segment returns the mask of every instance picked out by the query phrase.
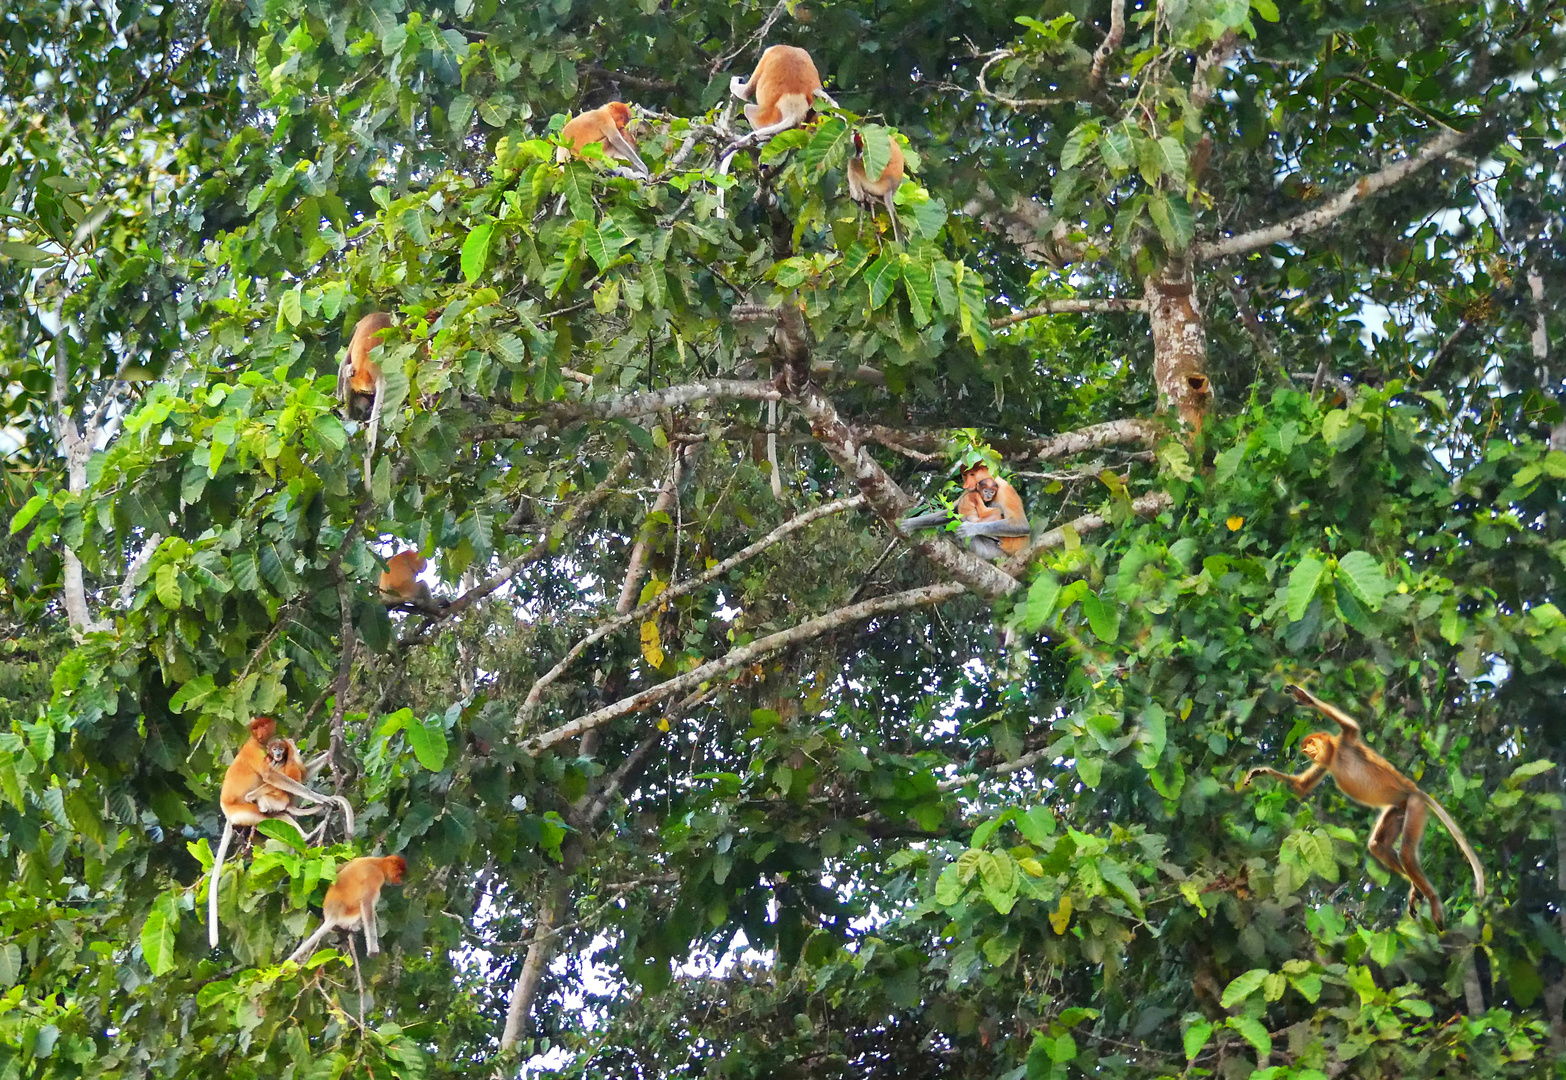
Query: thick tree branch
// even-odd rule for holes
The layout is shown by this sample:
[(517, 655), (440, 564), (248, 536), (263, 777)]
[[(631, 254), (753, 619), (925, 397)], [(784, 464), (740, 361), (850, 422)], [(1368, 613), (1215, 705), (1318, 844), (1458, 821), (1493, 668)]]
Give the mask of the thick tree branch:
[[(991, 444), (1004, 460), (1018, 464), (1049, 460), (1117, 445), (1136, 443), (1152, 447), (1164, 436), (1165, 428), (1155, 421), (1128, 418), (1092, 425), (1073, 431), (1031, 440), (1000, 436), (991, 440)], [(879, 425), (867, 425), (853, 429), (859, 439), (877, 443), (905, 456), (927, 462), (939, 459), (951, 443), (956, 431), (947, 429), (901, 430)]]
[(1112, 446), (1130, 444), (1155, 446), (1166, 433), (1166, 428), (1155, 421), (1127, 418), (1094, 425), (1016, 446), (1003, 440), (997, 447), (1008, 459), (1018, 462), (1051, 460)]
[(1089, 85), (1096, 90), (1102, 85), (1105, 69), (1109, 60), (1122, 43), (1125, 27), (1125, 0), (1111, 0), (1110, 27), (1103, 40), (1095, 52), (1090, 72)]
[[(520, 750), (533, 757), (558, 744), (597, 729), (618, 718), (697, 687), (720, 674), (744, 666), (764, 656), (825, 635), (850, 624), (882, 615), (943, 602), (969, 590), (960, 582), (947, 582), (874, 598), (853, 604), (759, 639), (681, 675), (648, 688), (521, 743)], [(1065, 526), (1048, 531), (1004, 565), (1019, 571), (1039, 552), (1065, 544)], [(1132, 501), (1132, 511), (1146, 516), (1172, 505), (1171, 496), (1158, 491)], [(1088, 513), (1068, 524), (1079, 535), (1102, 528), (1108, 520), (1102, 515)], [(1008, 576), (1011, 592), (1022, 587), (1016, 579)]]
[(1000, 49), (988, 54), (976, 77), (978, 92), (980, 96), (1015, 109), (1047, 107), (1066, 102), (1076, 100), (1075, 95), (1065, 94), (1043, 98), (1015, 98), (991, 90), (987, 85), (986, 76), (990, 68), (1000, 61), (1013, 58), (1017, 55), (1012, 50)]
[(853, 623), (878, 616), (945, 601), (966, 591), (959, 582), (947, 582), (875, 598), (842, 608), (754, 641), (681, 675), (650, 687), (554, 729), (524, 740), (520, 745), (521, 751), (534, 757), (556, 745), (658, 702), (693, 689), (708, 680), (775, 652), (825, 635)]
[[(692, 467), (700, 444), (678, 444), (673, 448), (671, 467), (660, 488), (657, 498), (638, 531), (627, 565), (616, 607), (617, 614), (624, 614), (632, 607), (639, 592), (652, 537), (653, 519), (658, 514), (666, 514), (673, 506), (686, 469)], [(530, 695), (529, 702), (536, 700)]]
[[(902, 515), (914, 502), (882, 468), (851, 428), (842, 420), (829, 397), (818, 385), (809, 382), (791, 398), (811, 425), (812, 433), (825, 451), (856, 486), (874, 511), (895, 531)], [(909, 544), (947, 575), (963, 583), (980, 595), (992, 598), (1010, 593), (1017, 583), (992, 565), (939, 534), (926, 534), (909, 538)]]
[(527, 720), (537, 705), (543, 691), (558, 679), (569, 666), (588, 647), (624, 626), (646, 618), (671, 600), (687, 594), (716, 579), (797, 531), (822, 518), (862, 506), (864, 502), (863, 496), (854, 496), (810, 509), (782, 524), (763, 537), (698, 575), (677, 584), (633, 610), (623, 610), (578, 642), (553, 668), (538, 679), (530, 690), (523, 706), (522, 719)]
[(1001, 329), (1039, 316), (1073, 313), (1147, 312), (1146, 302), (1140, 298), (1062, 298), (1049, 301), (991, 321), (991, 329)]
[[(1010, 575), (1020, 574), (1036, 556), (1046, 550), (1062, 546), (1065, 541), (1067, 527), (1079, 535), (1102, 528), (1108, 521), (1102, 514), (1091, 513), (1078, 517), (1068, 524), (1045, 532), (1036, 539), (1025, 549), (1002, 564), (1002, 569)], [(1151, 516), (1173, 505), (1172, 497), (1165, 492), (1153, 492), (1132, 501), (1131, 508), (1138, 516)]]
[(647, 415), (710, 398), (756, 401), (778, 400), (781, 394), (770, 382), (751, 380), (708, 379), (609, 399), (572, 405), (552, 406), (548, 411), (551, 417), (574, 419), (580, 417), (603, 419), (628, 418)]
[(964, 205), (963, 213), (975, 218), (987, 229), (1001, 233), (1010, 243), (1017, 246), (1024, 259), (1030, 262), (1062, 266), (1080, 259), (1082, 255), (1082, 248), (1070, 239), (1072, 228), (1062, 221), (1057, 221), (1042, 202), (1014, 192), (1004, 202), (989, 186), (981, 184), (977, 196)]
[(1444, 130), (1416, 153), (1359, 180), (1320, 206), (1283, 222), (1219, 240), (1192, 245), (1192, 257), (1200, 262), (1256, 251), (1274, 244), (1296, 239), (1319, 230), (1335, 222), (1355, 206), (1412, 176), (1440, 158), (1448, 156), (1462, 144), (1487, 126), (1482, 118), (1465, 132)]

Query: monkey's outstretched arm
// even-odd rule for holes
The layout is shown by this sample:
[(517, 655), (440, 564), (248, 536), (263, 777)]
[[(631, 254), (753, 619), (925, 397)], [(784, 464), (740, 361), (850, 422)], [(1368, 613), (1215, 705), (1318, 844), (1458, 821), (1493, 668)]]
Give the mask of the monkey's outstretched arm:
[(956, 535), (960, 538), (965, 539), (977, 536), (1031, 536), (1031, 528), (1026, 520), (1001, 518), (987, 521), (965, 521), (956, 529)]
[(1303, 798), (1310, 794), (1318, 786), (1328, 773), (1327, 767), (1314, 765), (1301, 774), (1292, 775), (1267, 767), (1252, 768), (1247, 774), (1242, 786), (1249, 786), (1254, 778), (1259, 775), (1267, 775), (1283, 781), (1296, 796)]
[(1343, 738), (1349, 742), (1358, 741), (1361, 735), (1360, 725), (1344, 711), (1324, 701), (1298, 685), (1290, 684), (1285, 688), (1299, 703), (1312, 707), (1337, 724), (1343, 730)]
[(898, 526), (899, 531), (906, 535), (923, 528), (929, 528), (944, 525), (952, 521), (954, 516), (951, 512), (943, 510), (935, 512), (905, 517), (899, 521)]
[(317, 792), (280, 772), (269, 768), (264, 777), (266, 783), (283, 790), (298, 798), (303, 798), (315, 803), (336, 803), (344, 814), (345, 834), (351, 837), (354, 832), (354, 820), (352, 807), (346, 798), (334, 795), (327, 795)]

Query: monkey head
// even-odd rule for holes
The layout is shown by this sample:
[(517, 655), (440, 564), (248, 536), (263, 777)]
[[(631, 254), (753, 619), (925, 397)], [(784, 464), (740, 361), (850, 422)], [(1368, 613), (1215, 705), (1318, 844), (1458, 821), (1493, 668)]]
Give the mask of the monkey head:
[(1314, 732), (1305, 736), (1301, 743), (1301, 751), (1317, 765), (1325, 766), (1330, 764), (1334, 755), (1335, 745), (1332, 737), (1322, 732)]
[(624, 131), (631, 118), (631, 111), (625, 103), (617, 101), (611, 101), (604, 106), (607, 113), (613, 120), (617, 127)]

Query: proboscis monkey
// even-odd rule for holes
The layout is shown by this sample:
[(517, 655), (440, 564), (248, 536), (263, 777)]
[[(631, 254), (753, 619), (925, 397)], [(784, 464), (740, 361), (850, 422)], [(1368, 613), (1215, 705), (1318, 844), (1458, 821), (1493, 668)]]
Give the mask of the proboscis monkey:
[[(305, 765), (293, 740), (274, 736), (266, 745), (266, 759), (271, 769), (299, 782), (305, 779)], [(270, 783), (263, 783), (251, 793), (251, 799), (263, 816), (286, 816), (293, 806), (293, 795)]]
[(311, 955), (321, 940), (332, 929), (350, 931), (348, 943), (357, 965), (351, 931), (363, 928), (368, 955), (377, 955), (379, 948), (375, 909), (384, 883), (401, 884), (407, 868), (406, 858), (399, 855), (379, 857), (362, 857), (351, 860), (340, 869), (323, 902), (323, 924), (305, 940), (287, 960), (300, 964)]
[(1430, 810), (1440, 818), (1471, 865), (1478, 899), (1485, 896), (1485, 874), (1478, 857), (1455, 821), (1437, 802), (1361, 741), (1361, 727), (1349, 715), (1294, 684), (1285, 688), (1300, 702), (1317, 710), (1340, 726), (1340, 736), (1318, 731), (1305, 735), (1300, 749), (1314, 764), (1296, 777), (1267, 767), (1251, 768), (1244, 780), (1247, 787), (1258, 774), (1281, 779), (1298, 797), (1305, 797), (1329, 774), (1346, 797), (1362, 805), (1383, 809), (1371, 833), (1367, 849), (1386, 867), (1411, 883), (1407, 904), (1410, 916), (1417, 915), (1417, 900), (1421, 894), (1427, 899), (1436, 928), (1444, 928), (1444, 912), (1439, 898), (1420, 865), (1419, 850)]
[(383, 312), (371, 312), (360, 319), (356, 325), (338, 372), (337, 392), (349, 419), (367, 417), (364, 474), (366, 489), (370, 483), (372, 458), (376, 445), (385, 387), (385, 378), (381, 366), (371, 358), (371, 350), (384, 342), (385, 331), (396, 325), (391, 316)]
[(774, 45), (764, 51), (748, 83), (737, 76), (731, 78), (731, 94), (743, 101), (755, 100), (744, 107), (744, 113), (753, 127), (755, 136), (770, 136), (799, 125), (807, 118), (818, 98), (836, 109), (837, 104), (824, 90), (817, 70), (808, 52), (802, 48), (786, 45)]
[[(1027, 545), (1031, 530), (1022, 502), (1014, 488), (1005, 480), (992, 475), (988, 466), (981, 463), (965, 469), (962, 475), (963, 492), (954, 506), (955, 515), (961, 522), (956, 531), (957, 538), (969, 541), (969, 548), (982, 558), (993, 559), (1019, 552)], [(899, 530), (906, 535), (918, 529), (944, 525), (953, 520), (953, 514), (943, 510), (921, 515), (906, 517), (899, 522)]]
[(606, 156), (626, 161), (646, 179), (652, 174), (641, 158), (634, 142), (625, 131), (631, 117), (631, 110), (624, 102), (612, 101), (597, 109), (586, 112), (567, 122), (561, 132), (562, 140), (577, 154), (588, 144), (597, 143), (603, 145)]
[(426, 610), (446, 606), (444, 602), (435, 600), (428, 586), (416, 576), (426, 568), (428, 560), (415, 549), (407, 549), (391, 556), (387, 561), (387, 569), (380, 575), (379, 586), (382, 601), (392, 606), (407, 604)]
[[(252, 828), (262, 821), (272, 819), (287, 820), (305, 834), (296, 818), (321, 813), (329, 803), (337, 805), (343, 813), (345, 834), (351, 836), (354, 830), (352, 807), (343, 797), (323, 795), (309, 788), (301, 781), (311, 779), (327, 760), (326, 754), (310, 765), (303, 764), (292, 741), (275, 739), (276, 725), (271, 717), (255, 717), (250, 724), (250, 738), (242, 745), (226, 771), (220, 794), (220, 806), (225, 822), (209, 880), (208, 910), (209, 942), (212, 948), (218, 947), (218, 893), (225, 856), (238, 826)], [(311, 801), (311, 806), (298, 806), (294, 800), (302, 798)]]
[(900, 231), (894, 200), (905, 174), (905, 157), (895, 136), (889, 136), (890, 158), (878, 178), (872, 180), (867, 177), (864, 158), (864, 139), (860, 132), (856, 130), (853, 134), (854, 152), (848, 162), (846, 176), (851, 198), (861, 205), (869, 205), (873, 216), (875, 203), (879, 202), (885, 206), (890, 217), (895, 241), (900, 242)]

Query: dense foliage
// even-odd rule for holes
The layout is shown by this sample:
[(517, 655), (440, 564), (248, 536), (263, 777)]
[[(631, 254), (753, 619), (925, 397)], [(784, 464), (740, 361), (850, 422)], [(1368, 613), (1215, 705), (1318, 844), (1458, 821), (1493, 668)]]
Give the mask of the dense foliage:
[[(133, 2), (18, 1), (0, 10), (0, 444), (9, 535), (0, 540), (0, 1077), (505, 1075), (798, 1077), (1561, 1076), (1566, 1024), (1566, 449), (1560, 3), (964, 2), (673, 3)], [(1299, 738), (1322, 725), (1281, 691), (1294, 680), (1359, 716), (1370, 744), (1453, 812), (1488, 869), (1486, 898), (1441, 826), (1426, 835), (1425, 864), (1448, 906), (1446, 929), (1404, 913), (1404, 886), (1364, 852), (1372, 814), (1326, 785), (1307, 801), (1243, 775), (1256, 764), (1299, 771)], [(222, 947), (208, 951), (204, 917), (224, 770), (258, 714), (331, 759), (317, 783), (353, 802), (358, 829), (315, 846), (273, 821), (231, 857), (220, 894)], [(983, 459), (1012, 477), (1036, 529), (1029, 554), (991, 566), (937, 532), (904, 539), (888, 526), (919, 500), (950, 502), (952, 465)], [(409, 879), (381, 896), (382, 955), (283, 965), (346, 858), (403, 853)], [(840, 108), (755, 146), (728, 88), (772, 42), (807, 46)], [(395, 312), (378, 446), (365, 477), (365, 427), (343, 421), (334, 386), (352, 325), (372, 310)], [(651, 182), (558, 150), (566, 116), (625, 99)], [(891, 222), (850, 202), (843, 176), (859, 131), (871, 176), (899, 144), (910, 166)], [(440, 604), (388, 606), (377, 589), (388, 556), (418, 549)]]

